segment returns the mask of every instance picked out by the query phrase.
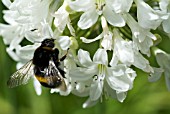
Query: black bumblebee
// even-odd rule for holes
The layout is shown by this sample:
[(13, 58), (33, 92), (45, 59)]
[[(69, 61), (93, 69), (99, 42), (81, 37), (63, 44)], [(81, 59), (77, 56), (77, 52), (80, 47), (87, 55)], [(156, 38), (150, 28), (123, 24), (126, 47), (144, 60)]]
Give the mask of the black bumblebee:
[(8, 87), (12, 88), (19, 85), (24, 84), (26, 84), (31, 77), (31, 75), (29, 75), (29, 71), (33, 68), (34, 73), (36, 78), (41, 84), (43, 86), (50, 88), (59, 88), (64, 91), (66, 91), (66, 85), (64, 80), (65, 76), (64, 77), (65, 73), (59, 66), (61, 61), (62, 61), (66, 58), (67, 54), (67, 52), (63, 57), (59, 58), (59, 50), (56, 48), (54, 48), (55, 44), (54, 43), (54, 39), (45, 39), (45, 40), (41, 42), (41, 46), (36, 49), (34, 53), (33, 59), (28, 62), (11, 76), (7, 83)]

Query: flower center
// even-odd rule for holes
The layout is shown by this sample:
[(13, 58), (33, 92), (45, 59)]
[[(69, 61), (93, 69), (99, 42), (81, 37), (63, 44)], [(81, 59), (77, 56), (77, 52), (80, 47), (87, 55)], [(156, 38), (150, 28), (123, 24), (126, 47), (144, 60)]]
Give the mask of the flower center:
[(93, 81), (103, 81), (105, 77), (106, 70), (106, 66), (101, 64), (98, 64), (98, 74), (94, 75), (93, 77)]
[(99, 15), (101, 15), (103, 12), (104, 7), (106, 4), (105, 5), (105, 0), (95, 0), (96, 10)]
[(105, 77), (106, 69), (105, 65), (99, 64), (98, 67), (99, 72), (98, 73), (98, 77), (100, 81), (103, 81)]

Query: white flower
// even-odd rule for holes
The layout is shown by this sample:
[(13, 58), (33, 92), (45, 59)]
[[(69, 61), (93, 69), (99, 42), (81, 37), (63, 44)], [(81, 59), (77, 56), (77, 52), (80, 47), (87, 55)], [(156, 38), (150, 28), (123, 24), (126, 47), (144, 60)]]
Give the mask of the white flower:
[[(160, 25), (162, 21), (167, 19), (169, 16), (163, 12), (159, 10), (155, 10), (153, 9), (146, 3), (142, 0), (135, 0), (137, 5), (137, 16), (139, 25), (144, 28), (149, 29), (155, 29)], [(143, 13), (144, 12), (146, 13)]]
[(56, 45), (60, 46), (56, 48), (58, 48), (63, 50), (67, 50), (70, 46), (71, 45), (71, 41), (69, 37), (67, 36), (61, 36), (55, 37), (56, 36), (52, 37), (56, 39)]
[(129, 66), (133, 65), (142, 70), (146, 72), (153, 72), (153, 70), (149, 64), (149, 61), (142, 56), (142, 53), (141, 55), (137, 49), (135, 49), (135, 48), (132, 41), (128, 41), (123, 39), (120, 35), (119, 31), (115, 29), (114, 29), (113, 33), (114, 35), (114, 39), (113, 56), (111, 62), (109, 63), (113, 65), (111, 66), (116, 66), (119, 61), (124, 64), (128, 65)]
[[(8, 7), (9, 10), (4, 11), (5, 15), (4, 14), (4, 18), (10, 25), (11, 23), (11, 25), (16, 23), (21, 24), (35, 24), (35, 25), (39, 23), (45, 19), (47, 18), (49, 11), (48, 13), (49, 6), (52, 0), (46, 1), (37, 0), (33, 0), (25, 1), (15, 0), (15, 1), (11, 3)], [(36, 17), (38, 16), (39, 18)], [(44, 13), (41, 13), (42, 12)]]
[(153, 46), (153, 41), (151, 40), (156, 40), (156, 37), (151, 33), (149, 29), (145, 29), (140, 26), (134, 19), (130, 14), (126, 13), (125, 15), (124, 13), (124, 18), (126, 21), (132, 32), (132, 36), (135, 48), (141, 51), (141, 53), (145, 54), (149, 56), (150, 56), (150, 47)]
[[(32, 59), (34, 50), (40, 45), (40, 43), (38, 44), (29, 45), (25, 46), (21, 46), (20, 42), (24, 39), (21, 37), (17, 37), (12, 39), (4, 37), (4, 41), (8, 44), (9, 44), (9, 48), (8, 46), (7, 49), (6, 49), (8, 53), (15, 61), (19, 61), (25, 63), (29, 60)], [(26, 35), (28, 40), (32, 42), (33, 42), (33, 43), (38, 41), (38, 42), (42, 41), (46, 38), (51, 38), (53, 35), (53, 33), (49, 27), (50, 26), (46, 23), (42, 23), (41, 26), (42, 28), (40, 30), (36, 30), (30, 33), (27, 32)], [(4, 34), (7, 34), (7, 31), (4, 31)], [(12, 38), (11, 35), (10, 37)], [(6, 28), (5, 30), (7, 30)]]
[(151, 75), (148, 77), (149, 82), (153, 82), (157, 81), (161, 78), (162, 74), (164, 71), (164, 69), (160, 68), (153, 67), (154, 72), (149, 74)]
[(112, 46), (112, 41), (113, 43), (112, 38), (112, 32), (110, 31), (109, 30), (107, 23), (104, 17), (102, 15), (101, 19), (101, 23), (103, 30), (103, 32), (95, 38), (93, 39), (87, 39), (83, 37), (79, 38), (85, 43), (89, 43), (94, 42), (100, 39), (102, 39), (101, 44), (102, 47), (107, 50), (111, 50)]
[(160, 8), (161, 10), (164, 15), (168, 17), (164, 19), (162, 23), (163, 28), (165, 32), (170, 33), (170, 26), (169, 28), (170, 24), (170, 9), (169, 11), (170, 4), (169, 0), (162, 0), (159, 2)]
[(151, 75), (152, 80), (150, 81), (154, 80), (152, 81), (157, 81), (161, 76), (163, 71), (163, 73), (164, 73), (166, 85), (168, 90), (170, 91), (170, 54), (168, 54), (165, 52), (159, 49), (155, 49), (155, 51), (154, 51), (156, 56), (156, 60), (159, 66), (160, 66), (159, 70), (157, 67), (157, 70), (155, 74), (151, 74)]
[[(8, 2), (8, 5), (6, 5), (9, 10), (5, 10), (4, 13), (4, 19), (8, 24), (12, 26), (16, 26), (17, 28), (21, 28), (20, 33), (19, 31), (16, 33), (24, 35), (25, 31), (31, 30), (31, 28), (38, 24), (46, 19), (49, 12), (48, 12), (49, 10), (48, 9), (51, 2), (51, 0), (49, 1), (34, 0), (24, 1), (16, 0), (13, 2)], [(4, 4), (7, 4), (5, 0), (3, 0)], [(44, 13), (41, 13), (42, 12)]]
[(34, 77), (33, 80), (35, 81), (33, 82), (35, 91), (37, 95), (41, 95), (42, 91), (41, 85), (39, 81)]
[(9, 24), (0, 24), (0, 35), (4, 36), (3, 37), (3, 39), (6, 45), (9, 45), (8, 52), (16, 49), (24, 39), (25, 38), (30, 41), (32, 42), (37, 41), (42, 41), (43, 38), (44, 40), (44, 35), (42, 38), (41, 34), (45, 35), (45, 31), (47, 31), (50, 29), (42, 31), (44, 28), (47, 29), (42, 23), (47, 21), (45, 21), (49, 12), (49, 10), (48, 9), (51, 2), (51, 0), (50, 1), (32, 0), (26, 1), (16, 0), (12, 2), (7, 0), (8, 1), (3, 0), (4, 4), (7, 6), (8, 10), (5, 10), (4, 13), (4, 20)]
[(25, 34), (25, 38), (30, 41), (34, 43), (35, 42), (40, 42), (47, 38), (53, 38), (54, 34), (49, 24), (49, 22), (48, 24), (45, 20), (39, 25), (35, 26), (35, 29), (31, 30), (32, 31), (27, 31)]
[(68, 7), (68, 5), (67, 0), (65, 0), (63, 4), (53, 15), (55, 17), (54, 20), (54, 24), (58, 29), (61, 34), (64, 30), (66, 26), (67, 24), (67, 26), (70, 31), (71, 35), (75, 36), (75, 31), (73, 27), (72, 26), (70, 21), (71, 21), (69, 17), (69, 13), (70, 12), (66, 11), (66, 7)]
[[(116, 29), (114, 29), (113, 32), (114, 36), (113, 34), (114, 42), (114, 44), (112, 48), (113, 48), (113, 53), (114, 51), (112, 59), (112, 66), (113, 66), (117, 65), (118, 61), (118, 60), (125, 64), (129, 66), (134, 62), (134, 51), (132, 41), (127, 41), (123, 39), (120, 35), (119, 31)], [(113, 60), (114, 58), (114, 62)]]
[[(87, 104), (91, 105), (92, 102), (92, 104), (101, 98), (102, 94), (105, 94), (105, 92), (109, 95), (110, 95), (113, 93), (111, 92), (116, 93), (117, 97), (117, 99), (122, 103), (126, 96), (125, 96), (122, 98), (120, 93), (125, 93), (132, 88), (133, 84), (133, 81), (136, 75), (135, 71), (134, 71), (131, 69), (122, 64), (118, 64), (117, 66), (112, 67), (108, 67), (108, 58), (106, 50), (102, 49), (98, 49), (93, 57), (93, 61), (92, 61), (88, 52), (80, 49), (78, 52), (78, 56), (80, 63), (83, 66), (79, 67), (78, 67), (70, 71), (70, 76), (75, 80), (78, 82), (84, 82), (86, 87), (89, 91), (89, 98), (85, 104), (83, 105), (86, 106), (87, 106)], [(107, 90), (108, 86), (106, 88), (105, 85), (109, 85), (110, 90)]]
[[(85, 0), (77, 0), (75, 1), (69, 3), (71, 4), (69, 4), (72, 9), (79, 12), (81, 11), (85, 12), (81, 15), (79, 22), (78, 20), (78, 25), (81, 29), (85, 29), (89, 28), (97, 22), (99, 15), (103, 15), (105, 17), (109, 24), (113, 25), (114, 26), (121, 27), (125, 25), (125, 22), (121, 15), (122, 12), (120, 11), (128, 11), (131, 5), (132, 1), (132, 0), (131, 1), (127, 3), (128, 2), (122, 2), (125, 0), (113, 0), (115, 1), (111, 0), (89, 0), (83, 1)], [(119, 7), (115, 7), (114, 3), (120, 3), (121, 4), (117, 6)], [(126, 7), (121, 7), (124, 6)]]

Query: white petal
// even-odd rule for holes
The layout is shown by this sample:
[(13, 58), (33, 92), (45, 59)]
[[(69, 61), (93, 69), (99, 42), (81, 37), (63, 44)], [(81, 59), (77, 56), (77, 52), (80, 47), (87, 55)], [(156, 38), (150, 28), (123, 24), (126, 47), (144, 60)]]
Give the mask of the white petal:
[(14, 25), (12, 26), (19, 24), (14, 20), (18, 18), (18, 12), (17, 11), (5, 10), (3, 11), (4, 15), (3, 17), (6, 22), (12, 25)]
[(108, 83), (111, 88), (117, 91), (121, 92), (125, 92), (129, 90), (130, 86), (129, 84), (129, 80), (124, 76), (120, 77), (110, 76), (107, 78), (106, 78)]
[(30, 45), (22, 46), (24, 47), (18, 46), (18, 48), (16, 50), (16, 54), (20, 57), (20, 61), (24, 60), (22, 61), (26, 60), (30, 60), (34, 57), (33, 56), (35, 49), (40, 45), (38, 44), (33, 44), (35, 45)]
[(18, 62), (16, 66), (16, 69), (19, 69), (27, 63)]
[(148, 77), (149, 82), (153, 82), (158, 81), (161, 77), (162, 74), (164, 70), (161, 68), (152, 68), (154, 69), (154, 73), (150, 73), (152, 74)]
[(166, 70), (169, 70), (170, 68), (170, 55), (162, 52), (158, 53), (156, 55), (157, 64), (158, 63), (160, 67)]
[(102, 38), (103, 38), (103, 33), (101, 33), (101, 34), (96, 37), (97, 38), (92, 39), (88, 39), (84, 37), (80, 37), (80, 39), (83, 41), (81, 42), (87, 43), (91, 43), (96, 41)]
[(19, 44), (20, 44), (23, 39), (22, 35), (21, 37), (15, 38), (14, 38), (10, 44), (10, 48), (13, 49), (17, 48)]
[(19, 36), (20, 32), (21, 31), (20, 26), (16, 25), (12, 26), (14, 25), (10, 25), (0, 24), (0, 35), (4, 36), (3, 37), (3, 40), (6, 45), (8, 44), (9, 45), (15, 38), (16, 40), (20, 38)]
[[(36, 31), (28, 31), (25, 33), (25, 37), (28, 41), (33, 42), (40, 42), (44, 40), (44, 36), (42, 37), (41, 38), (40, 33), (42, 35), (39, 30), (34, 30)], [(31, 29), (32, 30), (35, 28)], [(47, 37), (46, 36), (46, 38), (47, 38)]]
[(69, 5), (72, 9), (79, 12), (80, 11), (84, 11), (89, 10), (89, 8), (93, 6), (92, 4), (94, 3), (90, 0), (85, 0), (87, 1), (81, 0), (75, 0), (77, 1), (70, 2)]
[[(137, 38), (139, 39), (137, 39), (133, 37), (133, 39), (134, 43), (141, 52), (141, 53), (146, 54), (149, 58), (150, 54), (150, 48), (153, 44), (153, 42), (151, 38), (147, 36), (144, 36), (144, 34), (139, 34), (141, 35)], [(145, 39), (141, 42), (140, 43), (140, 39)], [(147, 34), (146, 32), (145, 34)]]
[(12, 2), (9, 0), (2, 0), (2, 3), (8, 8), (9, 8)]
[(34, 86), (35, 92), (38, 94), (36, 95), (41, 95), (42, 92), (41, 85), (37, 79), (36, 78), (32, 78), (34, 79)]
[(76, 90), (81, 93), (85, 91), (86, 87), (85, 88), (85, 83), (80, 83), (82, 82), (76, 84)]
[(112, 46), (112, 33), (111, 32), (107, 32), (109, 33), (105, 34), (103, 39), (101, 43), (102, 47), (107, 50), (111, 50)]
[(142, 70), (146, 68), (147, 64), (149, 64), (149, 62), (138, 52), (134, 52), (134, 61), (133, 65), (140, 69), (142, 69)]
[(71, 23), (70, 17), (68, 20), (67, 26), (72, 36), (75, 36), (75, 31)]
[(117, 99), (121, 102), (123, 102), (126, 97), (127, 93), (125, 92), (117, 92)]
[(56, 39), (58, 42), (60, 46), (63, 50), (67, 50), (71, 44), (70, 38), (67, 36), (61, 36)]
[[(161, 20), (159, 15), (147, 4), (142, 0), (138, 0), (137, 5), (137, 12), (138, 10), (137, 14), (138, 22), (140, 25), (141, 26), (144, 28), (149, 29), (155, 29), (161, 24), (162, 20)], [(147, 12), (145, 13), (142, 12)]]
[(152, 68), (150, 68), (149, 61), (143, 57), (141, 53), (137, 52), (134, 52), (135, 56), (134, 54), (134, 61), (133, 65), (142, 70), (146, 72), (151, 72), (152, 70)]
[(165, 12), (167, 11), (167, 8), (169, 4), (169, 0), (160, 0), (159, 5), (161, 10)]
[(115, 76), (120, 76), (124, 75), (124, 71), (121, 67), (123, 66), (118, 65), (117, 66), (112, 68), (108, 68), (108, 73), (111, 77), (112, 75)]
[(169, 28), (170, 24), (170, 18), (168, 18), (168, 19), (163, 21), (162, 25), (165, 32), (170, 33), (170, 26)]
[[(55, 15), (54, 24), (58, 29), (61, 33), (63, 32), (65, 28), (68, 21), (66, 18), (64, 19), (61, 18), (61, 15)], [(63, 15), (62, 16), (63, 18)], [(58, 17), (60, 18), (57, 18)]]
[(88, 98), (85, 103), (84, 102), (82, 107), (84, 108), (88, 108), (94, 106), (96, 103), (97, 105), (98, 100), (96, 101), (92, 101), (90, 100), (92, 99)]
[(131, 41), (129, 41), (129, 42), (124, 40), (121, 38), (116, 38), (115, 36), (115, 41), (114, 45), (115, 43), (114, 50), (114, 54), (115, 52), (117, 56), (121, 62), (126, 64), (129, 65), (133, 63), (134, 62), (134, 58), (133, 45)]
[[(142, 52), (143, 48), (145, 48), (144, 54), (149, 53), (149, 49), (152, 44), (152, 39), (155, 40), (157, 39), (150, 31), (149, 29), (145, 29), (140, 26), (139, 25), (131, 15), (127, 13), (128, 14), (126, 14), (122, 16), (126, 19), (127, 23), (129, 26), (133, 34), (133, 39), (135, 43), (139, 49), (140, 50), (141, 50)], [(143, 45), (146, 44), (146, 46), (140, 46)]]
[(117, 27), (121, 27), (125, 26), (125, 22), (123, 18), (122, 18), (120, 14), (117, 14), (108, 7), (106, 6), (105, 10), (103, 12), (104, 17), (105, 17), (109, 24), (110, 24)]
[(168, 91), (170, 91), (170, 71), (165, 71), (165, 80)]
[(21, 16), (19, 17), (15, 20), (16, 22), (21, 24), (30, 23), (31, 18), (26, 16)]
[(42, 35), (46, 38), (53, 38), (53, 32), (49, 24), (45, 21), (41, 23), (42, 25)]
[(83, 81), (92, 80), (92, 78), (96, 73), (97, 75), (97, 72), (96, 67), (92, 67), (94, 68), (79, 68), (73, 69), (69, 72), (69, 76), (78, 81)]
[[(89, 90), (90, 88), (89, 87), (85, 89), (85, 90), (80, 92), (77, 90), (74, 89), (77, 87), (73, 86), (74, 87), (72, 91), (71, 90), (72, 94), (73, 94), (80, 97), (85, 97), (89, 96)], [(81, 83), (82, 83), (82, 82), (81, 81)]]
[(78, 25), (81, 29), (85, 29), (89, 28), (96, 23), (97, 19), (98, 19), (98, 15), (95, 10), (95, 8), (91, 8), (93, 9), (90, 9), (82, 14), (79, 21), (78, 20)]
[(93, 57), (93, 62), (97, 63), (98, 64), (108, 65), (108, 56), (106, 50), (102, 49), (99, 48), (96, 52)]
[(133, 2), (133, 0), (106, 0), (106, 3), (109, 3), (106, 5), (110, 5), (112, 8), (116, 13), (129, 12), (131, 6)]
[(10, 57), (14, 59), (15, 61), (19, 61), (20, 59), (17, 54), (12, 50), (14, 49), (8, 48), (6, 50)]
[[(106, 78), (107, 82), (111, 88), (117, 91), (118, 92), (125, 92), (131, 89), (133, 85), (134, 78), (136, 77), (136, 73), (134, 72), (129, 72), (129, 70), (127, 69), (130, 69), (125, 67), (127, 66), (121, 65), (116, 66), (120, 69), (115, 71), (116, 72), (110, 71), (115, 69), (112, 69), (114, 68), (108, 69), (108, 76)], [(124, 71), (124, 73), (121, 72)]]
[(112, 58), (109, 64), (113, 67), (116, 66), (119, 61), (117, 56), (116, 55), (118, 54), (114, 53), (113, 52)]
[(105, 94), (114, 99), (117, 99), (117, 96), (116, 91), (109, 86), (108, 83), (104, 83), (104, 90)]
[(42, 22), (43, 20), (48, 18), (52, 16), (48, 16), (48, 15), (50, 11), (49, 10), (49, 6), (52, 1), (53, 0), (47, 0), (49, 1), (44, 0), (42, 1), (36, 2), (36, 0), (34, 5), (32, 5), (31, 9), (28, 10), (31, 10), (32, 23), (36, 24)]
[(92, 65), (93, 65), (92, 61), (90, 57), (90, 55), (88, 51), (85, 51), (81, 49), (79, 49), (78, 54), (78, 58), (81, 64), (82, 65), (86, 67), (88, 67)]
[(74, 60), (71, 58), (67, 57), (64, 62), (64, 64), (67, 70), (68, 69), (72, 69), (76, 68), (76, 64)]
[(54, 25), (58, 28), (61, 33), (62, 33), (65, 28), (67, 23), (68, 23), (69, 14), (65, 9), (65, 7), (67, 6), (63, 5), (54, 13), (56, 14), (51, 15), (55, 17), (54, 20)]
[(103, 81), (98, 80), (94, 82), (91, 86), (90, 93), (90, 97), (91, 101), (94, 101), (98, 100), (101, 95), (103, 88)]

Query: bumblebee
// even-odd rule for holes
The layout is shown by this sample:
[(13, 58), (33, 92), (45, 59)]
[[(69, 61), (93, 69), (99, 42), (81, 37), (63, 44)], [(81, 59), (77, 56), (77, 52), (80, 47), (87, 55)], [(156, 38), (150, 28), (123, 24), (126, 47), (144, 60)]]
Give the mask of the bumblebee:
[(42, 41), (40, 47), (37, 48), (34, 53), (33, 59), (32, 59), (29, 61), (22, 67), (12, 75), (9, 79), (7, 83), (8, 87), (11, 88), (18, 86), (22, 84), (26, 84), (29, 80), (31, 77), (31, 75), (29, 75), (30, 70), (32, 69), (36, 78), (40, 83), (43, 86), (49, 88), (60, 88), (60, 90), (65, 91), (66, 91), (66, 85), (64, 80), (65, 76), (64, 77), (65, 73), (59, 66), (60, 66), (60, 62), (64, 60), (66, 58), (68, 51), (67, 49), (67, 52), (63, 57), (59, 58), (59, 51), (57, 48), (53, 48), (55, 47), (54, 40), (56, 39), (51, 39), (46, 39)]

